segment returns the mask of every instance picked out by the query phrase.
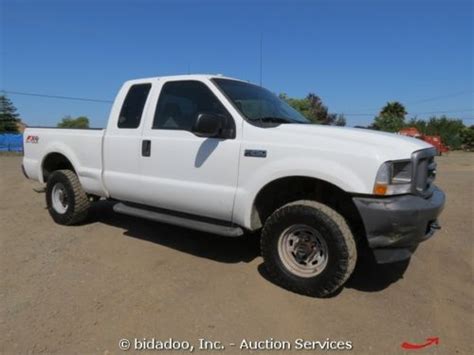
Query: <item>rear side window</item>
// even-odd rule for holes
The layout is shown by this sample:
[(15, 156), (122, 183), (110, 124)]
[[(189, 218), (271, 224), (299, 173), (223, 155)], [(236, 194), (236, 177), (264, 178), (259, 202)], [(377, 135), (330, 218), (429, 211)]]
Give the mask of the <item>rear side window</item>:
[(166, 83), (162, 89), (155, 113), (153, 125), (153, 129), (158, 129), (181, 130), (191, 131), (192, 128), (199, 114), (204, 113), (211, 113), (217, 115), (222, 116), (224, 120), (229, 119), (230, 115), (221, 103), (212, 92), (205, 84), (198, 81), (176, 81)]
[(151, 84), (138, 84), (132, 86), (129, 90), (125, 99), (119, 116), (118, 123), (118, 128), (137, 128), (140, 124), (141, 119), (143, 111), (149, 92), (151, 88)]

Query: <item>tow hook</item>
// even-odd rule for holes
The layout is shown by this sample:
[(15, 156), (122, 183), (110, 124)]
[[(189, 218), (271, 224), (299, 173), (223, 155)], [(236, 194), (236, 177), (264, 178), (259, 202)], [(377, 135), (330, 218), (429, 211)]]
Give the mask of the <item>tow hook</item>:
[(441, 228), (441, 227), (437, 221), (434, 221), (430, 226), (431, 229), (436, 230), (440, 230)]

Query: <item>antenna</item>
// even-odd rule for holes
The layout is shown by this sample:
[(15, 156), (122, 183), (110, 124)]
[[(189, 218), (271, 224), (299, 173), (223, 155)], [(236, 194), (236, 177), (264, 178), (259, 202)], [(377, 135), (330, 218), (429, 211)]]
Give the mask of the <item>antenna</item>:
[(262, 80), (263, 62), (263, 50), (262, 52), (263, 46), (263, 33), (261, 33), (260, 36), (260, 86), (262, 86)]

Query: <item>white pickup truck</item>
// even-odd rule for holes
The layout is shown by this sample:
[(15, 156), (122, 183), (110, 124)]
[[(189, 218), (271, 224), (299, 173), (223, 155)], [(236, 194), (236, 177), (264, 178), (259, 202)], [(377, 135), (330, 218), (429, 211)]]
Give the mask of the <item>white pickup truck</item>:
[(444, 206), (445, 196), (433, 183), (436, 174), (435, 149), (425, 142), (412, 138), (366, 130), (315, 125), (266, 89), (243, 81), (216, 75), (185, 75), (134, 80), (126, 82), (119, 91), (112, 108), (106, 130), (27, 128), (24, 134), (23, 170), (26, 177), (46, 184), (46, 202), (50, 214), (57, 223), (67, 225), (78, 223), (86, 218), (91, 203), (99, 197), (118, 201), (113, 208), (117, 212), (230, 237), (239, 237), (247, 231), (261, 231), (261, 250), (267, 270), (275, 282), (293, 291), (316, 296), (325, 296), (340, 288), (352, 273), (361, 250), (371, 250), (379, 264), (408, 259), (419, 243), (428, 238), (438, 229), (437, 218)]

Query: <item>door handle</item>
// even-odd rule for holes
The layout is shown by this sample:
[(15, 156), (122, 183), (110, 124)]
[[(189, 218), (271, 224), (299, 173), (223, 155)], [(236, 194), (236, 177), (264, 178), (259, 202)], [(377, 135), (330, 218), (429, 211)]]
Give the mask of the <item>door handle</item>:
[(147, 157), (149, 157), (151, 154), (151, 140), (143, 140), (142, 143), (142, 156)]

